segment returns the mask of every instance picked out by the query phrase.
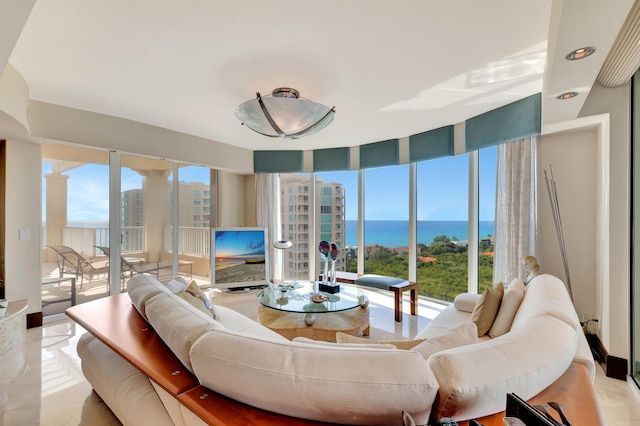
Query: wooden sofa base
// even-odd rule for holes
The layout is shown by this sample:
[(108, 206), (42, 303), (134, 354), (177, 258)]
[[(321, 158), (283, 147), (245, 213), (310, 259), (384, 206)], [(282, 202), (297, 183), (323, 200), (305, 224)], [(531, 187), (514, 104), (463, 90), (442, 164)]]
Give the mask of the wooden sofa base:
[[(285, 416), (252, 407), (219, 394), (199, 385), (198, 380), (185, 368), (133, 306), (127, 293), (123, 293), (71, 307), (66, 312), (68, 316), (147, 376), (209, 425), (318, 425), (322, 423)], [(533, 405), (550, 401), (558, 401), (564, 405), (566, 414), (574, 425), (601, 425), (605, 424), (585, 365), (574, 362), (564, 374), (548, 388), (530, 400)], [(503, 412), (479, 420), (486, 426), (502, 426)], [(467, 422), (459, 422), (464, 426)]]

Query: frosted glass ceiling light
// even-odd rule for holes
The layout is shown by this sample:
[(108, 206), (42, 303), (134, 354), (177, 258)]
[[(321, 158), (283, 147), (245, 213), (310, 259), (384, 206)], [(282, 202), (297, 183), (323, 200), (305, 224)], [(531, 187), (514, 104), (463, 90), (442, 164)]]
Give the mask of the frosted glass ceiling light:
[(254, 131), (266, 136), (288, 139), (295, 139), (318, 132), (333, 121), (336, 106), (330, 108), (324, 105), (316, 103), (300, 97), (297, 90), (290, 88), (278, 88), (273, 90), (271, 95), (261, 97), (260, 92), (256, 93), (257, 98), (245, 102), (236, 107), (235, 112), (236, 117), (245, 125)]

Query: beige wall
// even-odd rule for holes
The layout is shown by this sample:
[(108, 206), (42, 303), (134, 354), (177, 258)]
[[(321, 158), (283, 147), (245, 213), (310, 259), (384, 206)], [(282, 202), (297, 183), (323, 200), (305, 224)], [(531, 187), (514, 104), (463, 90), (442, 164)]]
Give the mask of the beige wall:
[[(7, 144), (6, 179), (6, 211), (5, 274), (6, 298), (13, 300), (28, 299), (28, 313), (39, 312), (41, 296), (41, 275), (40, 271), (41, 255), (41, 179), (41, 153), (39, 144), (8, 140)], [(30, 235), (28, 239), (19, 239), (19, 230), (28, 231)]]
[(556, 185), (570, 276), (575, 308), (582, 321), (587, 313), (593, 318), (596, 312), (596, 257), (595, 242), (597, 238), (596, 206), (597, 181), (596, 183), (597, 144), (596, 129), (542, 137), (539, 150), (538, 189), (539, 243), (539, 260), (543, 271), (558, 276), (565, 281), (565, 274), (549, 197), (544, 177), (544, 169), (548, 174), (552, 168)]
[(245, 184), (245, 179), (243, 175), (227, 172), (221, 172), (219, 177), (220, 193), (220, 211), (219, 226), (224, 227), (230, 227), (245, 226), (245, 193), (246, 189)]

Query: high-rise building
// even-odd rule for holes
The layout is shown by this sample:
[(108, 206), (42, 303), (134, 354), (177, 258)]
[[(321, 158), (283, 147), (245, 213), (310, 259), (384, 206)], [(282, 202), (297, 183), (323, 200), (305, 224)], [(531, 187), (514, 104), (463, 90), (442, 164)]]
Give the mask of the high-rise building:
[[(330, 243), (335, 243), (339, 248), (339, 255), (335, 265), (338, 271), (346, 269), (346, 246), (345, 190), (341, 183), (325, 182), (322, 177), (316, 177), (315, 242), (310, 227), (314, 225), (310, 220), (310, 211), (313, 205), (310, 198), (310, 180), (308, 176), (291, 174), (281, 174), (280, 183), (282, 223), (282, 238), (287, 239), (293, 243), (292, 247), (286, 252), (285, 273), (285, 279), (308, 279), (310, 270), (309, 257), (310, 250), (316, 250), (320, 241), (324, 240)], [(319, 255), (316, 255), (317, 262), (313, 276), (322, 273)]]
[[(180, 205), (178, 214), (181, 227), (210, 227), (211, 209), (210, 185), (200, 182), (180, 182), (179, 186), (180, 200)], [(173, 193), (170, 188), (170, 195)]]
[(144, 226), (145, 223), (144, 218), (144, 190), (139, 188), (125, 191), (122, 192), (122, 226)]
[[(210, 186), (202, 182), (180, 182), (179, 186), (180, 198), (180, 203), (178, 215), (180, 227), (210, 227), (211, 209)], [(145, 226), (144, 189), (137, 188), (122, 192), (122, 226)], [(169, 189), (170, 205), (172, 209), (173, 197), (173, 191), (171, 185)]]

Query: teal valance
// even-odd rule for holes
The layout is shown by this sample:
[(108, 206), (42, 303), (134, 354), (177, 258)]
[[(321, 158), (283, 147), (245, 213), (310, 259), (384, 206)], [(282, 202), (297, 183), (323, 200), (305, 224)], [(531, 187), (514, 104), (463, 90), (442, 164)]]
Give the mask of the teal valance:
[(399, 165), (399, 142), (397, 138), (389, 140), (362, 145), (360, 147), (360, 169), (395, 165)]
[(288, 173), (303, 172), (303, 151), (254, 151), (254, 173)]
[(331, 171), (349, 170), (350, 154), (350, 148), (346, 147), (339, 148), (319, 149), (313, 151), (313, 168), (314, 172)]
[(539, 93), (469, 119), (465, 123), (465, 140), (466, 152), (478, 150), (485, 147), (513, 141), (541, 134), (541, 94)]
[(451, 125), (410, 136), (409, 141), (409, 156), (410, 162), (416, 162), (448, 156), (454, 155), (454, 147), (453, 126)]

